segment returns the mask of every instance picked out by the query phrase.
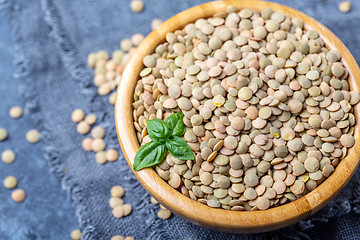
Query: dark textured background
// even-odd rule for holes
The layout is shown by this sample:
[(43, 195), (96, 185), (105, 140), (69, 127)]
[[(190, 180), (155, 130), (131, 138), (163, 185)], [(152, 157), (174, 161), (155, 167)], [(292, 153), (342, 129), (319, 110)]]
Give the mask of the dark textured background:
[[(357, 173), (346, 188), (326, 207), (313, 217), (280, 231), (257, 235), (234, 235), (219, 233), (200, 228), (175, 216), (165, 222), (155, 216), (159, 206), (154, 206), (149, 203), (149, 196), (137, 182), (122, 157), (116, 162), (100, 166), (95, 162), (93, 153), (84, 152), (79, 145), (83, 137), (76, 134), (75, 125), (70, 119), (71, 112), (76, 108), (81, 107), (87, 112), (95, 112), (99, 118), (98, 124), (105, 128), (107, 145), (119, 149), (114, 126), (113, 106), (109, 105), (107, 96), (97, 96), (96, 89), (92, 83), (92, 71), (86, 67), (86, 57), (88, 53), (104, 48), (109, 51), (117, 50), (120, 40), (138, 32), (145, 34), (149, 33), (151, 20), (156, 17), (164, 20), (176, 13), (206, 1), (194, 0), (145, 0), (145, 12), (139, 14), (131, 13), (128, 0), (79, 0), (75, 1), (35, 0), (0, 0), (3, 16), (0, 20), (0, 94), (1, 98), (0, 111), (0, 126), (4, 126), (10, 130), (10, 137), (8, 141), (0, 143), (0, 151), (6, 148), (16, 149), (18, 160), (12, 165), (0, 164), (0, 179), (11, 174), (18, 177), (20, 186), (27, 191), (28, 197), (23, 204), (15, 204), (10, 199), (10, 192), (2, 187), (0, 191), (0, 239), (67, 239), (71, 230), (77, 227), (74, 211), (55, 178), (61, 181), (61, 185), (72, 199), (75, 206), (75, 211), (84, 234), (82, 239), (107, 239), (116, 234), (131, 235), (139, 239), (343, 239), (360, 239), (360, 229), (359, 214), (360, 200), (359, 173)], [(359, 44), (360, 40), (359, 16), (360, 2), (353, 0), (352, 12), (346, 14), (338, 12), (337, 7), (341, 0), (310, 0), (296, 1), (276, 0), (276, 1), (303, 11), (329, 27), (348, 47), (359, 62), (360, 56)], [(114, 219), (108, 206), (109, 190), (115, 184), (122, 184), (127, 192), (123, 200), (132, 204), (134, 208), (131, 215), (122, 219)], [(35, 126), (40, 130), (42, 135), (42, 142), (33, 146), (24, 140), (25, 131)], [(8, 109), (15, 104), (25, 106), (25, 116), (17, 121), (8, 117)], [(48, 173), (48, 165), (53, 175)]]

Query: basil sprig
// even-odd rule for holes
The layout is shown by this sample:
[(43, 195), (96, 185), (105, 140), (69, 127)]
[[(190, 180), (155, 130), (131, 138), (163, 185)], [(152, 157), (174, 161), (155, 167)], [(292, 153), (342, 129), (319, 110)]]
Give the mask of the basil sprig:
[(185, 140), (180, 137), (185, 134), (186, 128), (185, 124), (183, 122), (184, 113), (179, 112), (173, 114), (168, 117), (164, 121), (160, 119), (148, 120), (147, 123), (147, 129), (149, 137), (152, 141), (140, 147), (138, 151), (135, 156), (133, 167), (134, 170), (137, 171), (147, 167), (153, 166), (162, 162), (165, 156), (167, 149), (171, 155), (178, 159), (183, 160), (194, 160), (194, 156), (192, 151), (190, 147)]

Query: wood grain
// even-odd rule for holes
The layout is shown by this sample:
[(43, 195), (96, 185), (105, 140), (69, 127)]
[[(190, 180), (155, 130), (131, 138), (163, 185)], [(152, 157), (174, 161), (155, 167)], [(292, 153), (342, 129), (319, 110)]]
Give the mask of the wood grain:
[[(348, 151), (348, 155), (339, 164), (333, 174), (314, 190), (298, 200), (281, 206), (263, 211), (243, 212), (215, 209), (194, 201), (175, 190), (159, 177), (153, 169), (146, 169), (134, 173), (137, 178), (144, 188), (162, 204), (176, 214), (198, 225), (216, 230), (237, 233), (255, 233), (275, 230), (295, 223), (308, 217), (326, 205), (346, 184), (354, 173), (359, 164), (360, 143), (359, 139), (359, 106), (355, 106), (355, 116), (357, 120), (355, 127), (355, 135), (356, 143), (354, 147)], [(305, 28), (317, 30), (328, 47), (340, 51), (343, 57), (343, 62), (350, 72), (349, 80), (351, 88), (359, 91), (360, 82), (360, 70), (352, 55), (342, 42), (327, 28), (312, 18), (294, 9), (282, 5), (264, 1), (244, 0), (231, 0), (227, 1), (216, 1), (197, 6), (180, 13), (166, 21), (157, 29), (147, 36), (137, 49), (134, 55), (126, 66), (117, 94), (115, 113), (115, 118), (118, 136), (123, 152), (129, 165), (132, 169), (133, 160), (139, 146), (136, 137), (133, 125), (132, 110), (132, 98), (139, 73), (143, 66), (142, 61), (143, 57), (153, 52), (155, 47), (164, 41), (166, 33), (175, 31), (200, 18), (211, 17), (214, 13), (224, 11), (228, 5), (232, 5), (240, 9), (249, 8), (259, 11), (266, 7), (270, 7), (276, 11), (281, 11), (293, 17), (301, 18), (305, 23)]]

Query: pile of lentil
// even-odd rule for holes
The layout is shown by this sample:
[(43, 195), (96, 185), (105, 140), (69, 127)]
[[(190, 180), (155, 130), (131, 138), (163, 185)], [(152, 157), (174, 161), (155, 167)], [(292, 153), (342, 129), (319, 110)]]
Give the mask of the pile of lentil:
[(174, 188), (192, 199), (211, 207), (235, 210), (263, 210), (298, 199), (314, 189), (326, 179), (355, 143), (353, 135), (355, 120), (352, 105), (359, 103), (359, 92), (351, 91), (347, 80), (349, 75), (348, 71), (341, 62), (341, 54), (336, 50), (331, 50), (326, 47), (323, 40), (315, 30), (305, 29), (303, 21), (266, 7), (261, 13), (248, 9), (238, 10), (230, 6), (226, 12), (218, 13), (207, 19), (199, 19), (195, 22), (187, 25), (182, 29), (166, 35), (166, 42), (157, 46), (154, 53), (145, 57), (143, 61), (145, 66), (135, 89), (133, 108), (134, 125), (139, 143), (144, 144), (151, 141), (147, 134), (146, 121), (157, 118), (164, 119), (172, 113), (182, 111), (185, 116), (183, 120), (187, 128), (184, 138), (195, 154), (195, 161), (177, 159), (168, 154), (163, 162), (155, 167), (156, 172)]

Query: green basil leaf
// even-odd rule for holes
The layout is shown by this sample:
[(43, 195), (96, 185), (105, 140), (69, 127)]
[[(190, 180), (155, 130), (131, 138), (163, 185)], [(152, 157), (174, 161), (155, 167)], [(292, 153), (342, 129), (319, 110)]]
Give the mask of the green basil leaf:
[(182, 112), (178, 112), (168, 116), (165, 120), (165, 122), (168, 127), (170, 131), (172, 136), (183, 136), (186, 130), (186, 127), (183, 121), (184, 114)]
[(148, 134), (151, 140), (155, 142), (165, 143), (163, 142), (165, 142), (167, 138), (169, 138), (171, 134), (167, 126), (163, 120), (159, 119), (155, 119), (151, 120), (148, 120), (147, 123), (147, 128)]
[(166, 146), (171, 155), (176, 158), (182, 160), (194, 160), (194, 155), (190, 147), (185, 140), (177, 136), (171, 136), (166, 142)]
[(166, 153), (166, 149), (165, 144), (161, 144), (156, 142), (150, 142), (140, 147), (135, 156), (134, 161), (133, 167), (134, 171), (138, 171), (144, 168), (148, 167), (153, 166), (162, 162)]

